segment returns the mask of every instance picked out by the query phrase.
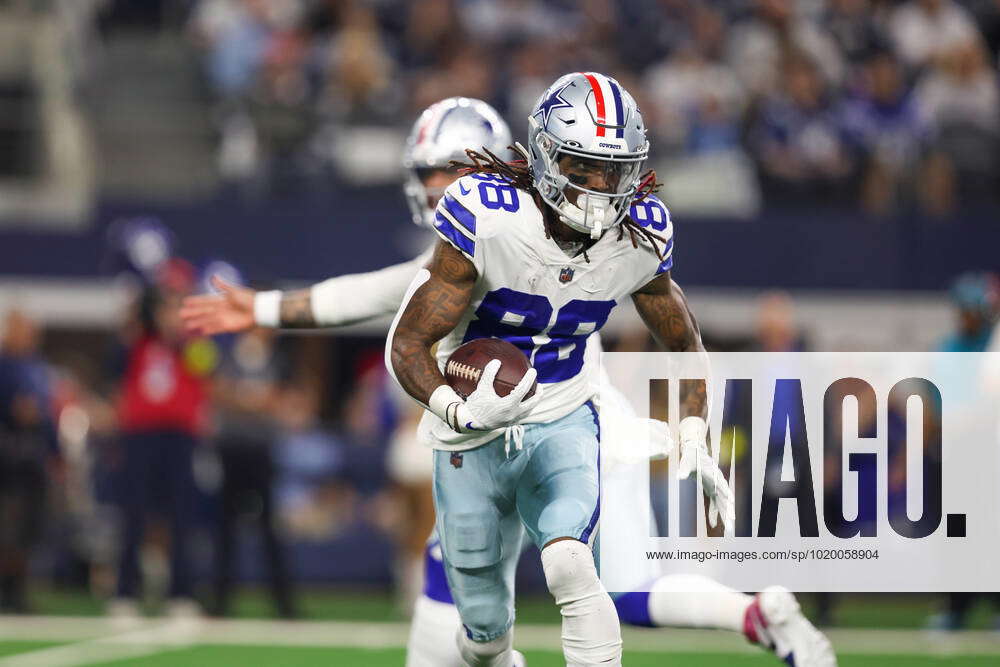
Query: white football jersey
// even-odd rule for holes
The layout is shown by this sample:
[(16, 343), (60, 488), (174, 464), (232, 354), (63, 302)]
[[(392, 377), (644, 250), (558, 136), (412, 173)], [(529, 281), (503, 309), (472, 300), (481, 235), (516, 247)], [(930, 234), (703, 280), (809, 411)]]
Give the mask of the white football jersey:
[[(544, 390), (541, 402), (523, 423), (548, 423), (572, 412), (594, 396), (595, 356), (585, 354), (589, 338), (605, 324), (614, 306), (672, 267), (672, 227), (667, 208), (653, 195), (632, 205), (631, 218), (664, 238), (663, 259), (645, 238), (637, 234), (639, 246), (634, 248), (627, 230), (619, 241), (619, 228), (609, 230), (584, 253), (571, 258), (552, 239), (546, 238), (542, 214), (531, 195), (492, 175), (474, 174), (460, 178), (449, 186), (436, 211), (435, 230), (474, 264), (478, 275), (470, 305), (457, 326), (437, 346), (437, 359), (441, 369), (454, 350), (470, 339), (500, 337), (522, 350), (529, 359)], [(420, 425), (424, 440), (434, 448), (454, 450), (473, 448), (503, 433), (502, 429), (488, 433), (458, 434), (428, 410)]]

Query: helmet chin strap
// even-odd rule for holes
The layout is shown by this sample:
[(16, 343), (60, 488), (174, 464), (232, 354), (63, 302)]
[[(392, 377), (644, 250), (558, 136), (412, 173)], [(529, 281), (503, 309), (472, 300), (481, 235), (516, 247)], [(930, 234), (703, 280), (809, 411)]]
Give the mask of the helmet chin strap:
[(602, 227), (602, 223), (600, 219), (597, 219), (591, 231), (591, 239), (599, 239), (603, 231)]
[[(599, 239), (603, 231), (603, 225), (607, 211), (610, 205), (610, 198), (592, 196), (587, 194), (587, 212), (588, 218), (593, 214), (593, 223), (590, 234), (592, 239)], [(592, 198), (597, 201), (591, 202)]]
[(606, 226), (608, 219), (614, 217), (614, 208), (609, 197), (584, 193), (585, 201), (585, 208), (582, 208), (565, 200), (559, 209), (561, 220), (576, 230), (588, 233), (592, 239), (600, 238)]

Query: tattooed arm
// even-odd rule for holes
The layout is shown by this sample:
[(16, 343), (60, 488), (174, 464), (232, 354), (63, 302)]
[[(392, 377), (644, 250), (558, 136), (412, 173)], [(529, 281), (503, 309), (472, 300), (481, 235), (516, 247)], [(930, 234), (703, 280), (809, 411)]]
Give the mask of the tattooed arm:
[[(679, 478), (687, 478), (700, 469), (699, 478), (702, 490), (710, 501), (705, 507), (710, 534), (721, 534), (722, 530), (731, 529), (735, 520), (735, 505), (732, 490), (717, 463), (709, 453), (707, 420), (708, 414), (706, 385), (703, 380), (682, 381), (680, 389), (680, 419), (678, 429), (680, 447)], [(668, 350), (701, 353), (707, 363), (707, 354), (701, 340), (700, 331), (682, 290), (671, 278), (670, 272), (662, 274), (632, 295), (637, 309), (652, 334), (659, 344)], [(715, 518), (718, 513), (722, 521), (716, 525)]]
[[(214, 275), (212, 281), (218, 293), (185, 297), (180, 310), (180, 316), (187, 330), (202, 335), (213, 335), (221, 333), (236, 333), (249, 330), (256, 326), (293, 329), (298, 328), (315, 328), (323, 326), (336, 326), (366, 319), (365, 315), (354, 318), (341, 318), (345, 321), (318, 322), (313, 304), (313, 291), (324, 283), (305, 289), (282, 291), (258, 291), (226, 282)], [(368, 315), (373, 317), (383, 313), (376, 311)], [(340, 280), (356, 278), (354, 276), (343, 276)], [(406, 278), (407, 282), (416, 268)], [(353, 294), (360, 293), (356, 289)]]
[(281, 294), (279, 315), (281, 328), (312, 328), (317, 326), (312, 307), (312, 288), (284, 291)]
[[(669, 271), (658, 276), (632, 295), (635, 307), (658, 344), (668, 351), (705, 352), (699, 328), (682, 290), (672, 279)], [(681, 417), (692, 416), (707, 417), (707, 397), (704, 382), (684, 383), (681, 398)]]
[(429, 405), (432, 393), (446, 383), (431, 352), (432, 346), (451, 331), (459, 322), (470, 302), (477, 275), (475, 267), (460, 251), (444, 241), (439, 241), (426, 271), (429, 275), (418, 274), (417, 280), (425, 279), (398, 313), (394, 329), (390, 332), (389, 357), (391, 368), (398, 382), (412, 397), (425, 405)]
[(180, 311), (180, 316), (189, 331), (205, 335), (240, 332), (259, 326), (294, 328), (340, 327), (389, 315), (397, 311), (407, 288), (416, 272), (427, 263), (431, 255), (430, 249), (415, 259), (371, 272), (336, 276), (302, 290), (259, 292), (225, 282), (216, 276), (212, 279), (218, 293), (186, 297)]
[(527, 418), (542, 398), (543, 390), (541, 386), (536, 387), (533, 397), (524, 398), (536, 383), (537, 371), (530, 367), (516, 386), (506, 395), (501, 397), (495, 392), (494, 379), (502, 363), (496, 359), (490, 360), (483, 369), (474, 391), (464, 398), (447, 384), (431, 352), (432, 346), (454, 329), (469, 306), (477, 277), (477, 268), (458, 250), (444, 240), (438, 242), (431, 261), (411, 282), (387, 339), (386, 362), (391, 373), (407, 393), (422, 404), (457, 433), (486, 432), (520, 423)]

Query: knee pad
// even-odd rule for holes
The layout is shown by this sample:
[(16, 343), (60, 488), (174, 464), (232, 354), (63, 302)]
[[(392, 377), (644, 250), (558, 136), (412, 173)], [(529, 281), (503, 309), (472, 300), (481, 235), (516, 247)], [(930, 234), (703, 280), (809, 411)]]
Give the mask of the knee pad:
[(597, 594), (605, 594), (598, 576), (591, 549), (585, 544), (576, 540), (562, 540), (546, 546), (541, 553), (541, 558), (548, 589), (555, 599), (557, 605), (561, 606)]
[(553, 536), (565, 536), (569, 535), (578, 536), (587, 525), (594, 513), (594, 504), (588, 505), (580, 499), (572, 498), (559, 498), (549, 503), (541, 512), (537, 521), (537, 531), (542, 537)]
[(457, 639), (460, 654), (467, 664), (473, 667), (511, 667), (512, 655), (512, 633), (508, 631), (499, 637), (485, 642), (476, 642), (469, 638), (463, 629), (459, 628)]
[(509, 608), (491, 596), (479, 594), (475, 595), (465, 595), (465, 599), (459, 606), (462, 621), (467, 631), (477, 638), (494, 636), (500, 631), (508, 634), (513, 622), (513, 610)]

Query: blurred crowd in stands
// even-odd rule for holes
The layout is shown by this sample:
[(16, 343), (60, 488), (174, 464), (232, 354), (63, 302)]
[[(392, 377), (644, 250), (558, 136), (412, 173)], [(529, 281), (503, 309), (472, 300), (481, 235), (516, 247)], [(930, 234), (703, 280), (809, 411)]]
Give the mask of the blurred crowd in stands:
[(791, 200), (807, 206), (818, 199), (857, 202), (870, 214), (885, 215), (916, 209), (944, 216), (961, 203), (993, 197), (1000, 182), (1000, 97), (997, 62), (1000, 39), (1000, 3), (990, 0), (617, 0), (419, 0), (200, 0), (193, 9), (188, 26), (203, 52), (208, 83), (221, 111), (222, 163), (234, 174), (259, 167), (257, 160), (302, 159), (324, 135), (362, 126), (406, 125), (431, 102), (456, 94), (483, 98), (501, 109), (521, 136), (530, 107), (548, 84), (565, 71), (594, 69), (614, 75), (637, 97), (651, 135), (654, 161), (668, 185), (696, 180), (714, 197), (743, 190), (763, 192), (764, 202)]
[[(593, 68), (614, 76), (637, 97), (650, 132), (653, 160), (675, 213), (748, 217), (773, 204), (842, 203), (875, 218), (919, 213), (939, 218), (995, 199), (1000, 187), (1000, 96), (997, 61), (1000, 44), (1000, 2), (994, 0), (69, 0), (37, 0), (58, 8), (74, 28), (66, 32), (73, 72), (87, 72), (81, 52), (100, 58), (100, 48), (81, 50), (82, 34), (138, 26), (187, 35), (186, 48), (198, 53), (218, 136), (217, 161), (221, 175), (230, 182), (308, 183), (329, 173), (353, 185), (398, 179), (398, 156), (406, 129), (421, 110), (444, 97), (462, 95), (485, 99), (502, 111), (519, 138), (525, 135), (527, 114), (544, 88), (564, 72)], [(25, 0), (1, 0), (12, 5), (33, 5)]]

